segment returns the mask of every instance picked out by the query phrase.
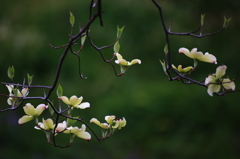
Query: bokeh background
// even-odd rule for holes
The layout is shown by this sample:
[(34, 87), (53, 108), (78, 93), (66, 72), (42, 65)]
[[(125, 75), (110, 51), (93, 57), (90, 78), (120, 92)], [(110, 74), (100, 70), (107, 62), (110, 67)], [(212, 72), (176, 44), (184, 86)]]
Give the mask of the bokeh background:
[[(46, 142), (45, 133), (33, 129), (34, 122), (27, 123), (22, 126), (18, 125), (17, 121), (24, 113), (22, 108), (0, 114), (0, 158), (5, 159), (17, 158), (22, 159), (80, 159), (156, 159), (160, 158), (167, 159), (236, 159), (240, 158), (240, 120), (239, 93), (233, 93), (220, 97), (215, 95), (211, 97), (206, 93), (206, 88), (195, 85), (185, 85), (179, 82), (169, 82), (162, 70), (159, 60), (164, 58), (163, 48), (166, 44), (163, 29), (159, 20), (158, 10), (150, 0), (125, 0), (117, 1), (105, 0), (103, 4), (103, 15), (104, 27), (99, 27), (99, 20), (94, 21), (90, 33), (96, 45), (100, 46), (112, 44), (116, 37), (116, 26), (126, 26), (120, 41), (121, 47), (120, 53), (127, 59), (140, 58), (143, 64), (131, 67), (123, 77), (116, 77), (111, 66), (103, 61), (99, 53), (86, 42), (85, 46), (81, 54), (81, 72), (89, 79), (83, 80), (78, 77), (78, 62), (75, 56), (68, 54), (59, 81), (64, 89), (64, 95), (68, 96), (75, 95), (84, 97), (84, 101), (91, 102), (91, 109), (77, 110), (76, 115), (83, 117), (88, 122), (93, 116), (104, 122), (104, 115), (115, 115), (120, 118), (124, 116), (127, 120), (127, 126), (114, 134), (111, 138), (100, 143), (94, 138), (89, 142), (76, 138), (71, 148), (64, 149), (56, 148)], [(70, 29), (69, 18), (69, 10), (75, 15), (76, 23), (74, 33), (78, 30), (77, 22), (81, 22), (82, 27), (87, 22), (89, 11), (89, 1), (25, 0), (19, 1), (15, 0), (9, 1), (1, 1), (0, 12), (0, 72), (1, 82), (10, 82), (7, 76), (7, 67), (14, 65), (16, 71), (15, 82), (22, 83), (25, 74), (34, 75), (33, 85), (51, 85), (54, 77), (59, 58), (63, 49), (56, 50), (49, 47), (48, 41), (57, 47), (68, 42)], [(217, 66), (224, 64), (228, 66), (227, 75), (231, 78), (239, 77), (240, 25), (240, 0), (224, 0), (220, 1), (208, 0), (158, 0), (163, 10), (165, 21), (168, 25), (172, 18), (172, 31), (183, 32), (195, 30), (200, 25), (200, 15), (205, 14), (205, 22), (204, 33), (214, 32), (222, 27), (224, 15), (232, 18), (228, 28), (220, 34), (199, 39), (191, 37), (175, 36), (170, 36), (173, 64), (187, 66), (194, 64), (192, 60), (178, 53), (179, 47), (185, 47), (191, 49), (195, 47), (204, 52), (208, 52), (215, 55), (218, 60), (218, 65), (199, 62), (199, 68), (190, 76), (197, 80), (204, 80), (209, 73), (214, 73)], [(43, 96), (43, 90), (32, 89), (29, 96)], [(103, 51), (106, 58), (111, 59), (113, 52), (112, 47)], [(6, 97), (0, 97), (0, 109), (7, 108)], [(8, 94), (6, 87), (1, 84), (0, 89), (0, 94)], [(59, 143), (66, 140), (62, 134), (57, 136)], [(52, 98), (57, 104), (57, 98), (54, 92)], [(42, 101), (28, 101), (36, 105)], [(96, 126), (92, 124), (93, 129), (100, 133)], [(239, 81), (235, 81), (238, 89)]]

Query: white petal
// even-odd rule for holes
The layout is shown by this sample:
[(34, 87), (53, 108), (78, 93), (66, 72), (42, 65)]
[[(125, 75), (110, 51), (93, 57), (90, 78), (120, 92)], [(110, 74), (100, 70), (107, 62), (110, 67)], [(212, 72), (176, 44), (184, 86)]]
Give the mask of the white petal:
[(12, 102), (12, 100), (13, 100), (10, 96), (7, 100), (7, 103), (10, 105), (14, 104)]
[(42, 130), (37, 126), (33, 127), (38, 130)]
[(115, 116), (113, 115), (109, 116), (105, 116), (105, 120), (107, 121), (108, 124), (109, 122), (110, 126), (115, 118)]
[(216, 83), (216, 79), (217, 80), (215, 76), (211, 75), (209, 75), (205, 80), (205, 85), (208, 85), (210, 83)]
[[(225, 89), (230, 89), (235, 90), (235, 84), (233, 81), (232, 83), (230, 79), (223, 79), (222, 83), (223, 81), (223, 84), (222, 84)], [(225, 83), (228, 82), (230, 83)]]
[(62, 96), (58, 98), (61, 99), (65, 104), (70, 105), (70, 103), (69, 99), (65, 96)]
[(96, 118), (92, 118), (90, 121), (90, 123), (94, 123), (104, 129), (108, 129), (109, 127), (110, 126), (106, 123), (99, 123), (101, 122), (96, 119)]
[(228, 66), (223, 65), (218, 67), (217, 66), (216, 73), (216, 78), (218, 79), (225, 75), (227, 67)]
[(75, 126), (76, 127), (71, 128), (71, 133), (75, 134), (76, 135), (79, 131), (80, 133), (80, 129), (79, 128)]
[(28, 89), (29, 88), (23, 88), (21, 92), (21, 93), (25, 98), (27, 96), (29, 92)]
[(36, 114), (36, 110), (33, 105), (32, 105), (29, 103), (27, 103), (23, 108), (25, 113), (28, 115), (33, 116)]
[(120, 122), (117, 120), (116, 122), (115, 120), (115, 125), (111, 127), (115, 129), (119, 127)]
[(92, 118), (90, 121), (91, 124), (92, 122), (98, 125), (100, 124), (99, 120), (95, 119), (97, 118)]
[(119, 60), (115, 60), (115, 63), (118, 64), (120, 63)]
[(121, 54), (117, 53), (115, 53), (116, 58), (117, 56), (117, 60), (123, 59), (122, 58)]
[(19, 119), (18, 122), (21, 126), (22, 124), (32, 120), (34, 118), (31, 116), (25, 115)]
[(39, 116), (47, 107), (45, 104), (39, 104), (36, 108), (36, 114), (35, 115)]
[(85, 102), (81, 103), (81, 104), (76, 107), (82, 109), (89, 108), (90, 107), (90, 103), (88, 102)]
[(40, 128), (45, 129), (44, 124), (40, 122), (37, 124), (38, 126), (33, 127), (38, 130), (40, 130), (42, 129)]
[(179, 53), (183, 53), (190, 58), (194, 58), (193, 57), (188, 49), (182, 47), (182, 48), (179, 49)]
[(9, 93), (12, 93), (12, 89), (14, 88), (14, 85), (6, 85), (7, 89), (8, 89)]
[(71, 131), (73, 127), (71, 126), (67, 128), (66, 129), (63, 133), (71, 133)]
[(202, 56), (199, 60), (205, 62), (217, 64), (217, 60), (215, 56), (211, 54), (205, 53), (206, 54)]
[(193, 58), (196, 59), (200, 60), (203, 56), (203, 53), (201, 52), (194, 51), (196, 52), (192, 51), (195, 49), (193, 49), (191, 52)]
[(125, 120), (124, 116), (122, 120), (120, 120), (120, 124), (119, 129), (121, 129), (121, 127), (125, 127), (126, 125), (126, 118)]
[(219, 92), (220, 88), (221, 88), (220, 85), (212, 84), (211, 83), (208, 87), (207, 91), (210, 96), (213, 96), (214, 91), (215, 92)]
[(130, 62), (129, 62), (124, 59), (117, 60), (119, 61), (119, 64), (126, 66), (130, 64)]
[[(41, 130), (41, 128), (44, 129), (45, 129), (44, 124), (41, 122), (39, 122), (37, 127), (36, 125), (34, 128), (40, 130)], [(40, 127), (40, 128), (39, 128), (39, 127)]]
[(75, 96), (70, 97), (70, 105), (75, 106), (79, 105), (82, 101), (83, 99), (83, 97), (82, 96), (78, 98), (78, 97), (74, 95)]
[(91, 135), (87, 132), (80, 132), (76, 134), (75, 135), (83, 139), (90, 140), (91, 139)]
[(129, 65), (130, 65), (137, 64), (135, 63), (141, 64), (141, 60), (137, 59), (134, 59), (134, 61), (133, 59)]
[(44, 120), (43, 118), (43, 123), (45, 128), (48, 130), (53, 130), (54, 128), (53, 120), (49, 118), (50, 119)]
[(66, 128), (64, 124), (62, 123), (58, 123), (56, 130), (57, 132), (61, 132), (65, 130)]

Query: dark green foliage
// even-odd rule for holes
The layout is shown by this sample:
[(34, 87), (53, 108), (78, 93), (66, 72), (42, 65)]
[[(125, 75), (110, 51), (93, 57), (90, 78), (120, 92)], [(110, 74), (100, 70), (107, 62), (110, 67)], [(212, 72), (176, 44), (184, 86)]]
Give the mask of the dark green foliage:
[[(103, 1), (103, 17), (104, 27), (100, 27), (99, 20), (96, 20), (91, 28), (90, 34), (95, 42), (99, 46), (112, 44), (116, 37), (116, 26), (125, 26), (121, 39), (121, 54), (127, 59), (140, 58), (143, 64), (130, 68), (123, 77), (116, 77), (110, 65), (103, 62), (100, 55), (92, 48), (86, 39), (81, 55), (81, 67), (83, 75), (88, 77), (87, 81), (80, 79), (78, 75), (78, 61), (75, 56), (68, 54), (59, 81), (64, 90), (64, 95), (69, 96), (73, 95), (82, 96), (91, 103), (91, 108), (86, 110), (77, 110), (75, 116), (84, 117), (88, 122), (93, 116), (102, 120), (105, 115), (114, 115), (126, 118), (127, 124), (124, 129), (116, 133), (109, 139), (100, 144), (94, 138), (89, 142), (76, 138), (71, 148), (63, 149), (56, 148), (46, 142), (45, 135), (42, 131), (34, 130), (34, 122), (24, 123), (21, 127), (16, 123), (23, 114), (22, 108), (12, 112), (0, 113), (0, 134), (1, 138), (0, 149), (1, 158), (27, 158), (38, 159), (42, 158), (49, 159), (67, 158), (78, 159), (97, 159), (101, 158), (108, 159), (154, 159), (158, 158), (171, 159), (211, 159), (215, 158), (222, 159), (235, 159), (240, 158), (240, 120), (239, 93), (228, 94), (222, 97), (215, 96), (211, 98), (207, 93), (207, 89), (196, 85), (185, 85), (178, 82), (168, 82), (159, 62), (165, 55), (163, 49), (166, 44), (162, 28), (159, 19), (158, 11), (151, 1), (131, 1), (127, 0), (113, 1)], [(15, 69), (14, 81), (21, 81), (24, 74), (34, 75), (32, 84), (50, 85), (53, 81), (58, 61), (63, 49), (56, 50), (49, 47), (48, 42), (51, 42), (55, 47), (67, 43), (71, 27), (69, 23), (69, 11), (73, 12), (75, 19), (75, 34), (78, 30), (79, 21), (84, 25), (88, 20), (88, 1), (43, 1), (17, 0), (1, 2), (0, 17), (0, 67), (1, 81), (8, 82), (6, 71), (8, 67), (13, 65)], [(240, 14), (239, 10), (240, 4), (237, 0), (224, 1), (204, 0), (189, 1), (185, 0), (158, 0), (165, 16), (166, 24), (172, 18), (172, 31), (183, 32), (195, 30), (200, 24), (201, 14), (205, 14), (204, 29), (206, 33), (214, 32), (222, 27), (224, 14), (227, 18), (233, 17), (225, 31), (217, 35), (200, 39), (189, 37), (171, 36), (171, 51), (174, 65), (182, 64), (183, 67), (192, 65), (193, 61), (183, 55), (178, 54), (178, 49), (182, 47), (191, 48), (195, 47), (204, 52), (208, 52), (215, 55), (218, 60), (218, 65), (200, 63), (191, 77), (197, 80), (204, 80), (209, 73), (214, 73), (217, 66), (223, 64), (228, 66), (227, 75), (231, 78), (238, 77), (240, 73), (238, 69), (240, 55), (239, 40)], [(7, 108), (6, 98), (0, 97), (0, 109)], [(104, 54), (109, 60), (112, 56), (113, 48), (104, 50)], [(39, 91), (31, 90), (29, 96), (44, 94), (41, 89)], [(5, 86), (0, 85), (1, 94), (7, 93)], [(57, 104), (57, 98), (54, 93), (53, 99)], [(235, 81), (239, 89), (239, 81)], [(64, 135), (59, 135), (61, 137), (65, 140)], [(79, 49), (80, 43), (75, 49)], [(37, 102), (29, 101), (38, 104)]]

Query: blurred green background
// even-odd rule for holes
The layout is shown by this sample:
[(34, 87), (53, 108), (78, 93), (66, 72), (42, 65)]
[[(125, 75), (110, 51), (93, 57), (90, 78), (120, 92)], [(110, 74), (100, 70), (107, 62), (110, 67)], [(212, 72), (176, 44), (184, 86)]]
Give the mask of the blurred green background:
[[(75, 56), (69, 54), (65, 60), (59, 81), (64, 89), (64, 95), (68, 96), (75, 95), (84, 97), (84, 101), (91, 102), (91, 109), (77, 110), (75, 114), (85, 118), (87, 123), (93, 116), (104, 122), (104, 115), (115, 115), (119, 118), (125, 117), (127, 121), (127, 126), (114, 134), (111, 138), (100, 143), (94, 138), (89, 142), (76, 138), (71, 148), (64, 149), (56, 148), (46, 142), (45, 133), (33, 129), (34, 122), (27, 123), (22, 126), (18, 125), (17, 121), (24, 113), (22, 108), (0, 114), (0, 158), (6, 159), (10, 158), (33, 159), (80, 159), (156, 159), (160, 158), (167, 159), (236, 159), (240, 158), (240, 120), (239, 93), (234, 93), (219, 97), (215, 95), (211, 97), (206, 93), (206, 88), (195, 85), (185, 85), (179, 82), (169, 82), (162, 70), (159, 60), (164, 58), (163, 48), (166, 43), (157, 8), (153, 4), (150, 0), (125, 0), (117, 1), (105, 0), (103, 4), (103, 15), (104, 27), (99, 27), (99, 20), (94, 21), (90, 33), (96, 45), (100, 46), (112, 44), (116, 37), (116, 26), (126, 26), (120, 41), (121, 47), (120, 53), (128, 60), (138, 58), (142, 60), (142, 64), (131, 67), (123, 77), (116, 77), (111, 66), (103, 62), (99, 53), (86, 42), (85, 46), (81, 54), (81, 67), (83, 75), (88, 77), (87, 81), (80, 79), (78, 75), (78, 62)], [(6, 73), (9, 66), (14, 65), (16, 71), (15, 82), (22, 83), (23, 77), (28, 73), (34, 76), (33, 85), (51, 85), (54, 77), (59, 58), (63, 49), (56, 50), (49, 47), (48, 42), (51, 42), (55, 47), (68, 43), (70, 29), (69, 18), (69, 10), (75, 15), (76, 23), (81, 22), (83, 27), (88, 18), (89, 1), (26, 0), (16, 1), (1, 1), (0, 18), (0, 73), (2, 82), (10, 82)], [(167, 25), (172, 18), (172, 31), (185, 32), (194, 30), (200, 25), (200, 14), (206, 14), (204, 32), (209, 33), (214, 32), (222, 27), (224, 14), (227, 18), (232, 17), (231, 22), (226, 30), (220, 34), (199, 39), (191, 37), (175, 36), (170, 36), (173, 64), (187, 66), (194, 64), (192, 60), (183, 55), (178, 54), (178, 48), (183, 47), (191, 49), (196, 47), (201, 51), (210, 53), (216, 56), (218, 60), (218, 65), (199, 63), (199, 68), (190, 76), (197, 80), (204, 80), (209, 73), (214, 73), (217, 66), (224, 64), (228, 66), (227, 75), (231, 78), (239, 77), (239, 54), (240, 0), (225, 0), (221, 1), (207, 0), (157, 0), (163, 9), (164, 17)], [(43, 89), (31, 89), (29, 96), (43, 95)], [(106, 58), (111, 59), (113, 52), (112, 47), (103, 51)], [(6, 97), (0, 97), (0, 109), (7, 108)], [(6, 86), (0, 85), (1, 94), (8, 94)], [(65, 141), (64, 135), (57, 135), (58, 142)], [(28, 101), (36, 105), (42, 101)], [(92, 124), (93, 129), (101, 133), (96, 126)], [(57, 102), (57, 98), (54, 92), (52, 99)], [(75, 34), (79, 26), (75, 25)], [(236, 82), (237, 89), (239, 81)]]

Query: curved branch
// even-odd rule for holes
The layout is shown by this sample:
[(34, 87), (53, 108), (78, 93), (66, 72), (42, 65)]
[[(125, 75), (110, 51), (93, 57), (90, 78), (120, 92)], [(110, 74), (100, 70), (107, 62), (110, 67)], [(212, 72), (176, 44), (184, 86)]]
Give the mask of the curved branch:
[(51, 87), (46, 97), (45, 96), (45, 100), (49, 98), (52, 92), (55, 88), (57, 84), (60, 74), (63, 63), (68, 52), (70, 48), (74, 41), (75, 40), (81, 37), (81, 36), (93, 22), (99, 15), (99, 13), (98, 13), (94, 15), (88, 22), (80, 32), (73, 36), (71, 36), (69, 42), (61, 56), (59, 60), (59, 62), (56, 73), (55, 78)]

